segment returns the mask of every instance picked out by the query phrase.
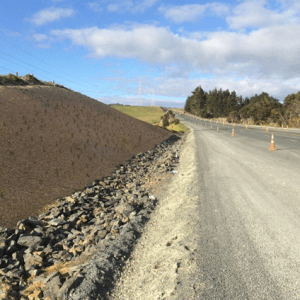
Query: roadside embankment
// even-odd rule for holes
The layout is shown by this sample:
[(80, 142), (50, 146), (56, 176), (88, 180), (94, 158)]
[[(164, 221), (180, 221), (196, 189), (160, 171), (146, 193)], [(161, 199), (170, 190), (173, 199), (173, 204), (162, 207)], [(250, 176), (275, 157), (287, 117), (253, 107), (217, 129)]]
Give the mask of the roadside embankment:
[(168, 183), (152, 192), (159, 198), (159, 202), (150, 220), (146, 225), (131, 258), (127, 261), (125, 269), (112, 295), (110, 300), (125, 300), (192, 299), (199, 299), (205, 286), (199, 271), (200, 254), (198, 245), (199, 239), (199, 209), (197, 175), (198, 166), (196, 156), (196, 148), (194, 132), (191, 128), (181, 152), (178, 173), (170, 179)]
[(184, 139), (174, 135), (167, 140), (156, 146), (151, 150), (134, 156), (124, 164), (117, 167), (110, 176), (94, 182), (79, 192), (75, 192), (71, 196), (58, 199), (56, 204), (37, 218), (31, 218), (18, 222), (14, 229), (0, 228), (0, 299), (19, 299), (23, 300), (32, 299), (106, 299), (132, 250), (134, 245), (157, 202), (156, 198), (151, 192), (151, 186), (160, 181), (160, 177), (176, 168), (179, 158), (179, 152)]

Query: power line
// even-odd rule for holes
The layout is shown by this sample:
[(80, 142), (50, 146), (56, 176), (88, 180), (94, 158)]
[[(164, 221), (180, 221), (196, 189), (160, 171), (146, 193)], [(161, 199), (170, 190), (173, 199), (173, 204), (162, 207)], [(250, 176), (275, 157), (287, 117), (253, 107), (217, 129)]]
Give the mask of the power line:
[[(20, 65), (19, 64), (4, 57), (0, 57), (3, 59), (7, 61), (20, 67), (24, 67)], [(10, 72), (15, 72), (13, 71), (12, 71)], [(37, 74), (39, 74), (38, 72)]]
[[(76, 83), (72, 81), (68, 80), (65, 79), (57, 75), (54, 75), (54, 74), (44, 70), (38, 67), (32, 65), (22, 60), (15, 58), (12, 56), (8, 54), (7, 54), (0, 50), (0, 54), (1, 53), (10, 57), (27, 65), (33, 68), (39, 69), (41, 71), (50, 75), (67, 81), (74, 84), (78, 84), (85, 87), (89, 88), (89, 87), (85, 85), (80, 83)], [(7, 60), (9, 60), (3, 57), (2, 58)]]
[(15, 72), (2, 66), (0, 66), (0, 68), (4, 69), (10, 72)]
[[(34, 58), (40, 61), (46, 65), (47, 65), (65, 74), (68, 76), (73, 78), (77, 80), (76, 78), (64, 71), (59, 69), (59, 68), (54, 67), (56, 66), (51, 65), (37, 57), (28, 52), (21, 48), (8, 41), (2, 37), (0, 37), (0, 39), (1, 39), (7, 43), (13, 46), (21, 51)], [(90, 83), (90, 85), (97, 87), (96, 85)], [(70, 80), (69, 82), (71, 82)]]

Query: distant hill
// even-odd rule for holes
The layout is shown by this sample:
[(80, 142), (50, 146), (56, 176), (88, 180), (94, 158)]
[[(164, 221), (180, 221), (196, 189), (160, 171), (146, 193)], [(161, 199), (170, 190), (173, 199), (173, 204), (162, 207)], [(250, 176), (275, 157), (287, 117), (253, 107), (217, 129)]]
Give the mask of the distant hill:
[(69, 195), (73, 192), (82, 188), (91, 182), (104, 176), (108, 176), (116, 165), (121, 163), (137, 153), (146, 151), (170, 136), (169, 132), (133, 118), (118, 111), (100, 102), (76, 92), (57, 86), (41, 82), (27, 83), (34, 78), (20, 79), (28, 84), (17, 84), (5, 83), (1, 76), (0, 81), (0, 204), (1, 209), (0, 220), (0, 226), (13, 227), (18, 220), (37, 215), (43, 207), (58, 198)]

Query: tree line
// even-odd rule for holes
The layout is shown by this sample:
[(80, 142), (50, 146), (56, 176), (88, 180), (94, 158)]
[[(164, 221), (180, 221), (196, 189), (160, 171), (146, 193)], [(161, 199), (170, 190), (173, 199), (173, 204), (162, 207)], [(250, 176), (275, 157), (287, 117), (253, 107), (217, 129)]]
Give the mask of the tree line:
[(286, 96), (283, 103), (282, 103), (277, 99), (264, 92), (258, 95), (256, 94), (250, 98), (246, 97), (238, 96), (235, 91), (230, 92), (229, 90), (215, 89), (206, 93), (200, 86), (193, 91), (191, 95), (187, 97), (184, 108), (184, 111), (204, 118), (217, 118), (221, 117), (226, 118), (228, 122), (235, 122), (233, 123), (245, 122), (258, 125), (275, 124), (279, 126), (300, 127), (300, 90), (297, 94), (293, 93)]

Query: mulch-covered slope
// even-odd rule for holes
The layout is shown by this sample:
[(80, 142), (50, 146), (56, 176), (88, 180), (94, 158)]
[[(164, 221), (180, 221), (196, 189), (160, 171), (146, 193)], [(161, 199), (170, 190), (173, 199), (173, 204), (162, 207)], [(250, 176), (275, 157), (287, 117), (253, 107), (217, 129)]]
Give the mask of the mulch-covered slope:
[(170, 136), (169, 132), (128, 116), (102, 103), (81, 94), (63, 88), (52, 86), (38, 86), (5, 86), (0, 88), (0, 226), (13, 227), (18, 220), (38, 215), (44, 206), (59, 198), (81, 189), (89, 183), (104, 176), (108, 176), (116, 165), (121, 163), (130, 158), (133, 154), (146, 151)]

